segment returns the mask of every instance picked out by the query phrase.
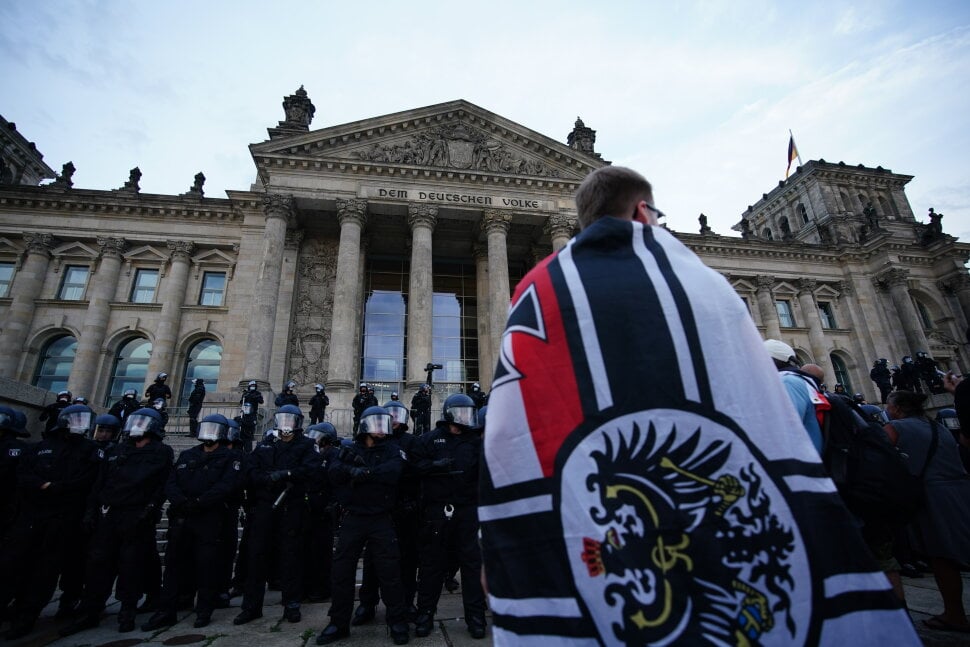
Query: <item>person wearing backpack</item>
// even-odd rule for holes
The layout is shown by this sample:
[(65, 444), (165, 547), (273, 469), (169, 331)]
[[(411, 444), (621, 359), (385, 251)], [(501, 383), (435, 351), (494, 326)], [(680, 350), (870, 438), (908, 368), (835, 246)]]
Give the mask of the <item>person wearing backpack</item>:
[(970, 480), (960, 461), (956, 440), (946, 429), (926, 417), (923, 407), (927, 394), (898, 391), (890, 394), (886, 407), (891, 420), (885, 427), (886, 433), (898, 448), (907, 455), (910, 471), (916, 474), (922, 467), (925, 496), (923, 508), (918, 512), (913, 526), (918, 547), (930, 557), (931, 567), (943, 600), (943, 613), (922, 621), (930, 629), (970, 633), (970, 628), (962, 598), (962, 582), (959, 565), (970, 563)]

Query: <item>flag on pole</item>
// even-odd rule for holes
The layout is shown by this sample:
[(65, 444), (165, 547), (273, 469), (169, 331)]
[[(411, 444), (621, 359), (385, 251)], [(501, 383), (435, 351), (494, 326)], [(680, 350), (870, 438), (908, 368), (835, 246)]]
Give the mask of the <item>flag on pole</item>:
[(800, 156), (793, 138), (793, 136), (790, 131), (790, 139), (788, 147), (788, 155), (786, 173), (785, 178), (787, 179), (789, 175), (792, 162), (798, 159), (801, 164)]

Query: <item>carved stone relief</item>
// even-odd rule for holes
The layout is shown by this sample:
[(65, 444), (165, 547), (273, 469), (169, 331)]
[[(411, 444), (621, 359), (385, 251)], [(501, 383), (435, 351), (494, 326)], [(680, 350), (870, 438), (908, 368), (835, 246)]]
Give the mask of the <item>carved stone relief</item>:
[(303, 241), (298, 262), (297, 275), (296, 307), (288, 352), (289, 358), (290, 374), (299, 384), (311, 384), (324, 381), (327, 375), (330, 351), (330, 336), (338, 250), (338, 241), (309, 239)]

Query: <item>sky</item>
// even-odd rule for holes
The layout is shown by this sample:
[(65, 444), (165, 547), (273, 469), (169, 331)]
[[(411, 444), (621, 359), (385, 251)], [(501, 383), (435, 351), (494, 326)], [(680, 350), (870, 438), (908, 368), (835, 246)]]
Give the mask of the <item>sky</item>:
[(173, 194), (186, 192), (201, 169), (209, 198), (249, 189), (256, 173), (247, 145), (267, 139), (266, 129), (283, 118), (282, 99), (303, 85), (317, 108), (311, 130), (461, 98), (564, 143), (577, 116), (597, 132), (596, 150), (607, 160), (639, 170), (654, 184), (655, 201), (675, 231), (696, 231), (703, 212), (716, 233), (728, 234), (746, 208), (785, 177), (789, 129), (803, 158), (877, 166), (914, 177), (906, 189), (914, 213), (923, 221), (930, 206), (943, 213), (943, 231), (970, 240), (970, 2), (700, 0), (692, 2), (527, 1), (451, 2), (168, 1), (2, 0), (0, 8), (0, 113), (36, 144), (54, 170), (70, 159), (76, 167), (75, 188), (121, 188), (134, 165), (140, 167), (142, 192)]

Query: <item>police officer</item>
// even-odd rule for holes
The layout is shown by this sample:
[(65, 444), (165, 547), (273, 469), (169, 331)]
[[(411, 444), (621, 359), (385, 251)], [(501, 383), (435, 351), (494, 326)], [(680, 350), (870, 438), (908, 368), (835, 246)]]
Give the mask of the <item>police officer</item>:
[[(390, 440), (396, 443), (403, 452), (405, 462), (397, 492), (397, 497), (392, 513), (392, 517), (399, 546), (402, 589), (409, 619), (413, 621), (416, 611), (414, 604), (419, 554), (419, 542), (421, 525), (419, 512), (420, 480), (417, 470), (410, 464), (409, 459), (416, 438), (408, 432), (409, 411), (400, 401), (390, 400), (383, 406), (391, 416), (392, 426)], [(352, 625), (359, 626), (373, 619), (379, 598), (378, 591), (379, 582), (370, 549), (364, 555), (362, 582), (359, 592), (360, 603), (354, 614)]]
[(152, 408), (156, 410), (161, 418), (162, 429), (163, 433), (167, 429), (167, 425), (169, 420), (169, 414), (166, 407), (166, 400), (160, 397), (153, 400), (151, 404)]
[(907, 355), (902, 358), (902, 362), (900, 370), (901, 375), (900, 378), (901, 386), (899, 390), (913, 391), (918, 393), (922, 393), (922, 389), (919, 378), (919, 373), (912, 357)]
[(480, 409), (487, 405), (488, 395), (481, 388), (479, 383), (476, 382), (471, 385), (470, 391), (468, 395), (472, 398), (476, 408)]
[(309, 415), (311, 425), (315, 425), (320, 422), (324, 422), (326, 409), (330, 402), (328, 397), (325, 392), (325, 387), (321, 384), (315, 384), (315, 395), (311, 397), (309, 401), (310, 407)]
[(18, 417), (16, 411), (9, 407), (0, 405), (0, 548), (4, 547), (4, 542), (15, 516), (16, 507), (16, 500), (17, 466), (27, 447), (21, 438), (29, 437), (29, 433), (24, 429), (19, 429), (17, 423)]
[(247, 477), (252, 508), (248, 521), (250, 531), (247, 560), (247, 574), (241, 612), (233, 621), (236, 625), (244, 624), (262, 616), (262, 610), (270, 551), (276, 549), (279, 561), (279, 576), (285, 620), (298, 623), (301, 618), (300, 605), (302, 597), (301, 546), (306, 507), (306, 482), (317, 466), (318, 454), (312, 441), (302, 434), (303, 413), (295, 405), (283, 405), (275, 415), (275, 425), (280, 438), (272, 444), (262, 443), (255, 448), (250, 457)]
[(151, 588), (152, 566), (149, 555), (156, 553), (155, 528), (161, 516), (165, 485), (173, 463), (173, 449), (161, 441), (164, 434), (160, 415), (155, 409), (141, 408), (127, 417), (122, 434), (122, 440), (108, 451), (89, 501), (88, 517), (95, 524), (86, 570), (85, 589), (79, 610), (81, 617), (61, 630), (63, 637), (99, 625), (101, 612), (111, 592), (115, 573), (117, 577), (115, 596), (121, 603), (118, 619), (119, 632), (129, 632), (135, 629), (136, 605), (143, 592)]
[(308, 518), (306, 523), (305, 546), (305, 572), (304, 585), (307, 597), (310, 602), (321, 602), (330, 598), (333, 549), (334, 540), (333, 513), (334, 500), (328, 474), (329, 467), (337, 458), (340, 441), (336, 430), (330, 422), (321, 422), (309, 427), (306, 432), (308, 437), (316, 443), (319, 452), (317, 467), (307, 485)]
[(873, 367), (870, 371), (870, 378), (876, 385), (880, 392), (881, 403), (885, 406), (888, 395), (892, 390), (892, 375), (888, 366), (888, 359), (882, 358), (877, 360), (873, 363)]
[(423, 384), (412, 398), (411, 407), (411, 416), (415, 423), (415, 435), (419, 436), (427, 432), (430, 427), (430, 412), (432, 404), (429, 385)]
[(391, 515), (396, 499), (396, 492), (404, 464), (399, 445), (387, 439), (391, 431), (391, 416), (383, 407), (369, 407), (362, 412), (355, 444), (341, 451), (339, 460), (330, 466), (330, 476), (335, 485), (349, 485), (333, 564), (332, 603), (329, 613), (330, 622), (317, 638), (317, 645), (329, 644), (348, 636), (353, 605), (355, 574), (358, 561), (366, 545), (370, 549), (387, 610), (387, 619), (394, 644), (406, 644), (410, 637), (401, 585), (398, 544)]
[(189, 433), (190, 437), (197, 437), (199, 424), (198, 417), (202, 408), (206, 393), (204, 382), (202, 378), (195, 379), (193, 388), (188, 398), (189, 404), (187, 411), (190, 429)]
[(40, 443), (29, 446), (21, 456), (18, 468), (18, 491), (20, 499), (17, 516), (0, 557), (0, 601), (14, 600), (11, 617), (11, 627), (4, 636), (8, 640), (15, 640), (30, 633), (40, 613), (51, 598), (70, 547), (78, 540), (87, 497), (97, 474), (93, 443), (86, 437), (93, 425), (94, 415), (89, 406), (71, 405), (61, 409), (54, 427)]
[(227, 503), (241, 482), (241, 461), (221, 442), (227, 439), (229, 423), (222, 414), (211, 414), (201, 420), (198, 431), (199, 445), (182, 451), (167, 481), (164, 494), (170, 502), (166, 565), (159, 609), (142, 627), (142, 631), (153, 631), (178, 622), (179, 581), (185, 571), (194, 573), (198, 591), (194, 628), (208, 626), (216, 603), (222, 567), (224, 527), (228, 520), (226, 515)]
[(916, 368), (919, 376), (926, 384), (930, 392), (934, 394), (939, 394), (944, 392), (942, 378), (942, 373), (939, 369), (935, 361), (924, 351), (918, 351), (915, 362)]
[[(244, 499), (245, 473), (233, 495), (227, 501), (225, 535), (220, 560), (222, 567), (218, 588), (219, 594), (216, 604), (216, 608), (228, 608), (231, 597), (231, 587), (233, 572), (233, 566), (239, 544), (239, 529), (240, 521), (239, 512)], [(238, 460), (245, 470), (246, 454), (242, 448), (242, 443), (240, 439), (241, 427), (237, 418), (227, 420), (228, 427), (226, 439), (221, 442), (234, 456), (234, 461)]]
[(152, 402), (158, 398), (161, 398), (167, 402), (172, 396), (171, 390), (166, 383), (168, 374), (160, 371), (157, 375), (153, 383), (146, 388), (145, 396), (148, 401)]
[(243, 444), (243, 450), (247, 452), (251, 451), (253, 442), (256, 436), (256, 429), (259, 422), (259, 406), (264, 403), (264, 398), (255, 380), (250, 380), (240, 399), (241, 415), (241, 441)]
[(66, 407), (72, 404), (73, 397), (70, 391), (64, 390), (57, 393), (56, 401), (48, 405), (42, 410), (38, 420), (45, 423), (44, 435), (58, 426), (58, 418), (61, 411)]
[(108, 413), (116, 417), (124, 423), (126, 417), (141, 407), (137, 399), (137, 392), (133, 389), (126, 389), (123, 393), (123, 397), (113, 404)]
[(276, 396), (275, 401), (275, 407), (281, 407), (285, 405), (291, 405), (299, 407), (299, 400), (294, 391), (297, 385), (294, 381), (290, 380), (284, 385), (281, 393)]
[(460, 568), (465, 619), (470, 635), (477, 639), (485, 637), (485, 600), (480, 580), (481, 556), (478, 541), (478, 476), (482, 445), (477, 418), (477, 409), (469, 396), (455, 393), (446, 399), (441, 420), (433, 431), (418, 438), (413, 451), (415, 464), (423, 473), (422, 485), (423, 525), (415, 634), (421, 638), (430, 634), (447, 567), (449, 551), (456, 549)]
[(360, 417), (363, 411), (370, 406), (376, 406), (376, 399), (372, 404), (367, 383), (360, 383), (358, 394), (352, 399), (353, 419), (353, 433), (356, 435), (358, 431)]
[(99, 449), (102, 450), (99, 459), (103, 459), (105, 450), (109, 449), (111, 445), (117, 441), (122, 425), (121, 421), (116, 417), (110, 414), (102, 414), (95, 417), (92, 439)]

